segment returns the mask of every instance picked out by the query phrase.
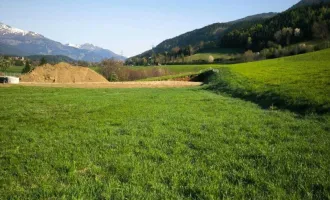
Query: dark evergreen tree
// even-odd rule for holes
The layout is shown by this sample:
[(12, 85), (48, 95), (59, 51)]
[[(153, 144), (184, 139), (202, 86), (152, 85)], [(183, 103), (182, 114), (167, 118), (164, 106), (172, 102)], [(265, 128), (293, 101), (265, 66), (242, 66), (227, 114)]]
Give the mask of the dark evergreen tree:
[(25, 64), (25, 66), (22, 70), (23, 75), (24, 74), (27, 73), (31, 71), (31, 66), (28, 60), (27, 60)]
[(40, 60), (39, 66), (43, 66), (43, 65), (47, 64), (47, 61), (45, 57), (42, 57)]

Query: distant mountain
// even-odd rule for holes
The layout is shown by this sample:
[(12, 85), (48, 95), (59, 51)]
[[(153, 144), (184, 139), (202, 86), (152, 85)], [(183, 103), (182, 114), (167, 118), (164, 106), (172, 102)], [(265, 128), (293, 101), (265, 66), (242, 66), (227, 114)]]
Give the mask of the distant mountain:
[(68, 45), (64, 45), (60, 43), (47, 38), (40, 34), (34, 32), (28, 31), (23, 30), (16, 28), (0, 23), (0, 54), (23, 55), (64, 55), (69, 57), (75, 60), (81, 60), (93, 62), (98, 62), (104, 59), (109, 58), (113, 58), (119, 60), (124, 60), (125, 58), (114, 53), (109, 50), (103, 49), (99, 47), (89, 48), (83, 48), (84, 45), (73, 47)]
[(172, 48), (177, 47), (184, 48), (188, 46), (197, 47), (201, 45), (205, 47), (209, 47), (211, 48), (216, 46), (220, 39), (222, 35), (223, 35), (228, 31), (232, 29), (232, 27), (243, 26), (247, 26), (250, 24), (247, 22), (252, 22), (260, 20), (264, 20), (273, 17), (278, 13), (263, 13), (259, 14), (250, 16), (244, 18), (229, 22), (225, 23), (216, 23), (206, 26), (202, 28), (191, 31), (170, 39), (165, 40), (158, 45), (152, 50), (147, 51), (137, 56), (140, 57), (147, 57), (151, 56), (152, 52), (157, 53), (162, 53), (166, 51), (170, 52)]
[(118, 55), (111, 51), (110, 50), (101, 48), (102, 47), (94, 46), (93, 44), (85, 43), (87, 44), (77, 45), (71, 44), (67, 44), (67, 46), (68, 46), (80, 49), (90, 51), (88, 52), (92, 52), (100, 56), (104, 59), (109, 58), (114, 58), (118, 60), (125, 60), (126, 58), (122, 56)]
[(0, 55), (4, 55), (19, 56), (26, 56), (27, 54), (27, 53), (18, 49), (13, 46), (1, 43), (0, 44)]
[(313, 5), (325, 3), (326, 5), (326, 3), (330, 3), (330, 0), (302, 0), (296, 4), (292, 7), (289, 9), (292, 9), (300, 7)]

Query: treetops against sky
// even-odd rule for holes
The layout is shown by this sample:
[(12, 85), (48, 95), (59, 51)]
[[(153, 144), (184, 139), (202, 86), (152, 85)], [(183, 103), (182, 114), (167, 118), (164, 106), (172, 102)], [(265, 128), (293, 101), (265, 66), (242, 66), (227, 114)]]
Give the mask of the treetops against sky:
[(217, 22), (225, 22), (241, 18), (250, 15), (267, 12), (280, 12), (287, 9), (300, 0), (279, 0), (275, 1), (253, 0), (246, 2), (246, 0), (237, 0), (233, 1), (223, 0), (193, 1), (186, 0), (178, 1), (173, 0), (163, 1), (146, 0), (138, 1), (130, 0), (126, 1), (114, 0), (110, 1), (106, 0), (90, 1), (87, 0), (73, 1), (63, 3), (53, 0), (46, 1), (36, 0), (27, 1), (23, 0), (0, 0), (0, 22), (22, 29), (37, 32), (51, 39), (65, 43), (82, 44), (88, 42), (111, 50), (117, 53), (123, 52), (125, 56), (129, 57), (140, 53), (151, 48), (152, 45), (156, 45), (164, 40), (201, 27)]

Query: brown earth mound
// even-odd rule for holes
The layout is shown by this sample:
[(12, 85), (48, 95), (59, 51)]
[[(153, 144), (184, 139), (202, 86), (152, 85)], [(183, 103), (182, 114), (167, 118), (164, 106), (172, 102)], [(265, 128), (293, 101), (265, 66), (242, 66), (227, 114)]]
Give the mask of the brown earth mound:
[(40, 67), (36, 67), (33, 71), (20, 77), (22, 82), (29, 82), (50, 83), (75, 83), (98, 82), (109, 82), (105, 78), (96, 72), (88, 68), (84, 67), (71, 66), (70, 64), (64, 63), (58, 63), (60, 64), (52, 65), (47, 64)]

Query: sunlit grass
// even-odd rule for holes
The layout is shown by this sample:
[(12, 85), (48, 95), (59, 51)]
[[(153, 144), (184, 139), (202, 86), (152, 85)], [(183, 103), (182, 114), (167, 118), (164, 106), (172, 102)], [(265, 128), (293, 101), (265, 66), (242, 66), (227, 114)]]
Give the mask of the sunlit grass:
[(280, 104), (285, 104), (277, 106), (283, 106), (304, 107), (303, 109), (313, 108), (320, 111), (329, 111), (330, 107), (330, 49), (301, 55), (270, 60), (232, 65), (227, 68), (220, 68), (218, 84), (216, 89), (232, 93), (239, 96), (253, 97), (262, 99), (262, 96), (268, 96), (269, 103)]
[(329, 116), (300, 116), (289, 112), (265, 110), (252, 103), (212, 93), (199, 88), (169, 89), (78, 89), (17, 87), (0, 88), (0, 199), (229, 199), (327, 199), (330, 194), (329, 170), (330, 136)]

